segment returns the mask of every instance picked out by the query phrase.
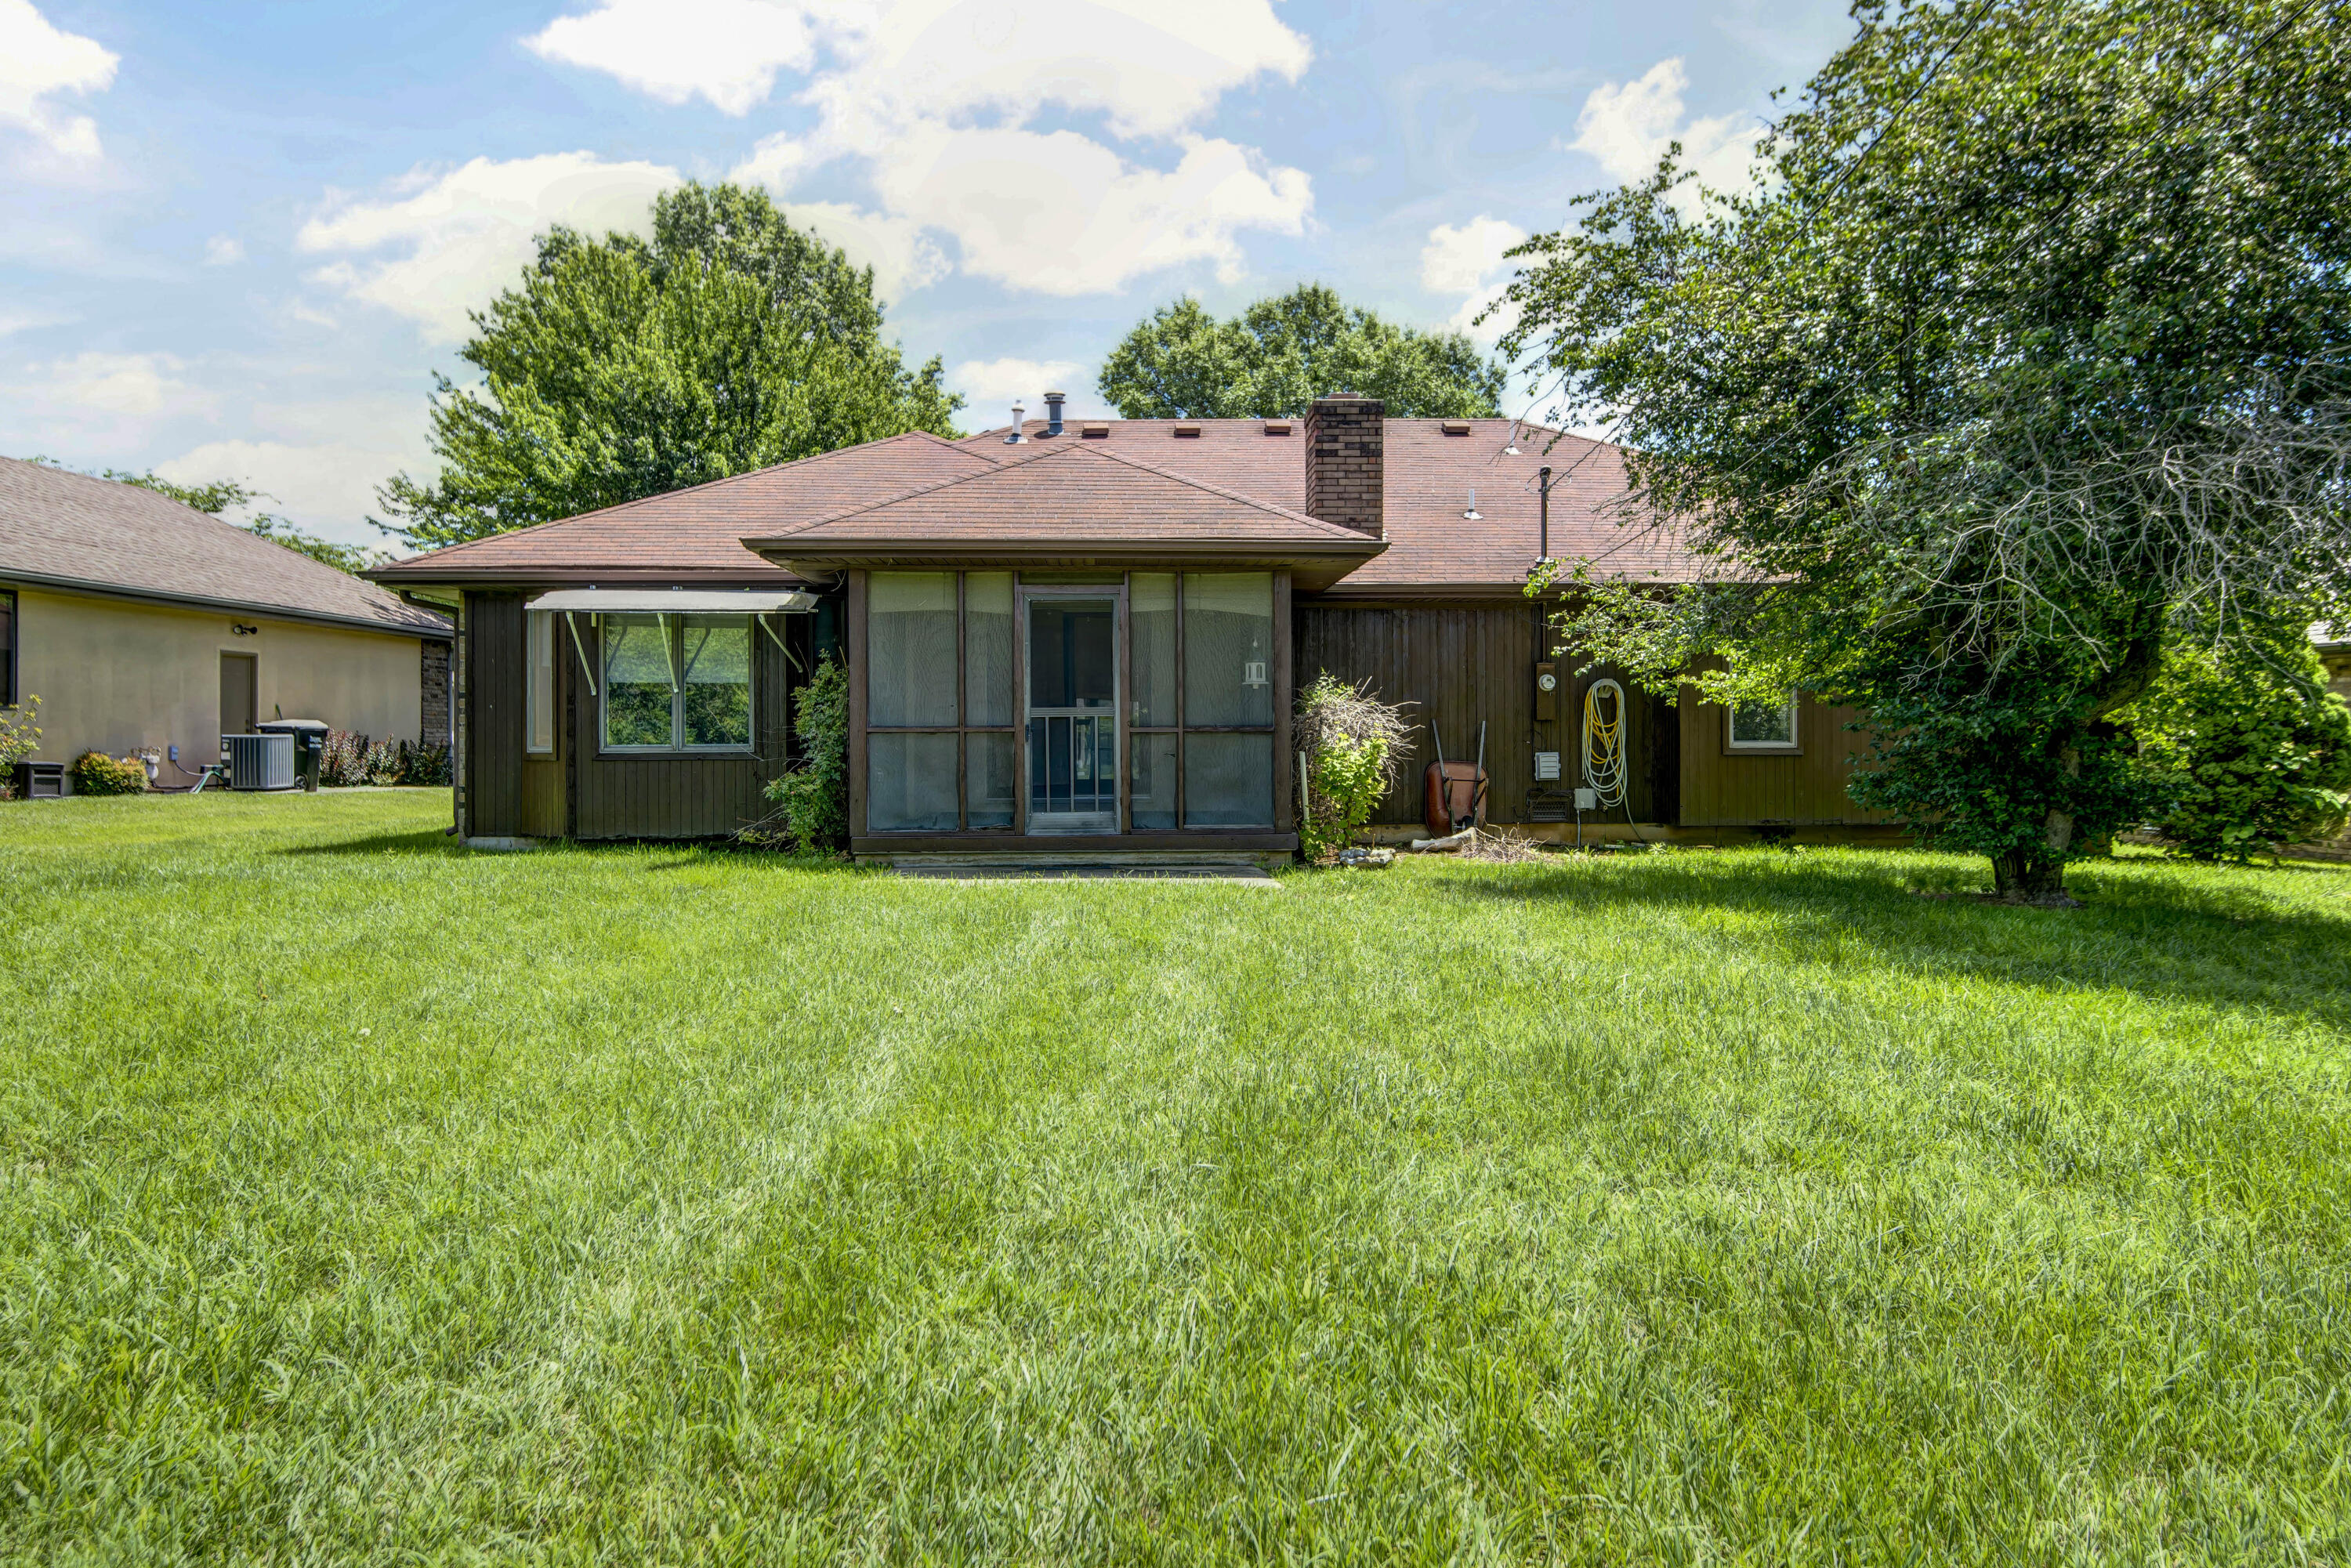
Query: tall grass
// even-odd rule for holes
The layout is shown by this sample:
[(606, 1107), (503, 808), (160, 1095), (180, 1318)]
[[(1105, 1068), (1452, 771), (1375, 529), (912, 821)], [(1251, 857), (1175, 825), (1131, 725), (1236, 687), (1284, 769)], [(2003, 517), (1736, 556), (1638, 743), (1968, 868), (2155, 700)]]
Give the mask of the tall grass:
[(2079, 912), (1914, 897), (1972, 884), (1970, 862), (1917, 854), (1763, 852), (1295, 875), (1280, 894), (1193, 883), (944, 883), (684, 848), (466, 854), (438, 835), (445, 793), (70, 801), (0, 810), (0, 1556), (59, 1561), (1490, 1560), (1586, 1563), (2339, 1562), (2351, 1552), (2351, 876), (2331, 867), (2231, 873), (2129, 860), (2074, 873)]

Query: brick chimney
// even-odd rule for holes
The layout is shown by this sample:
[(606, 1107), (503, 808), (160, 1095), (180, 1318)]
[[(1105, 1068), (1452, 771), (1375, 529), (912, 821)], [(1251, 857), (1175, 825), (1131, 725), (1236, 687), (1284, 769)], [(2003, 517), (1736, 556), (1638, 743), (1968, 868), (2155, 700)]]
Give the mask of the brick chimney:
[(1304, 511), (1316, 517), (1356, 529), (1376, 538), (1384, 537), (1384, 405), (1381, 400), (1353, 393), (1341, 393), (1313, 401), (1305, 418), (1306, 471)]

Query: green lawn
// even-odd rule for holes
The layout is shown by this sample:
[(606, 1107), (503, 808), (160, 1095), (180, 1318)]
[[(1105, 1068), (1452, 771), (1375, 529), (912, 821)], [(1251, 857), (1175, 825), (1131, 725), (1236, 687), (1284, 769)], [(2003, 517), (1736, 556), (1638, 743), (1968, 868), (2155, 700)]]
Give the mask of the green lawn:
[(2351, 1554), (2351, 873), (2333, 866), (2221, 872), (2137, 859), (2078, 870), (2073, 913), (1913, 897), (1980, 883), (1977, 864), (1916, 853), (1765, 851), (1287, 876), (1282, 890), (1107, 883), (953, 885), (675, 847), (465, 854), (443, 837), (444, 791), (134, 800), (0, 807), (0, 1559), (64, 1562), (1465, 1560), (1644, 1563), (2337, 1562)]

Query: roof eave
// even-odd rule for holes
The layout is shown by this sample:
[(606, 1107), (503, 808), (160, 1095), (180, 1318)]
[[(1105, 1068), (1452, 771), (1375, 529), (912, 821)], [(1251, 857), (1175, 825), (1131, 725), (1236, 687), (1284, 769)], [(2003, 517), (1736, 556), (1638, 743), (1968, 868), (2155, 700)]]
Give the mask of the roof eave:
[(817, 542), (788, 535), (780, 538), (746, 538), (744, 544), (792, 573), (815, 580), (830, 580), (835, 573), (852, 570), (967, 570), (991, 567), (1092, 567), (1290, 570), (1301, 589), (1311, 591), (1329, 586), (1385, 550), (1387, 542), (1370, 538), (1284, 540), (1247, 539), (1108, 540), (1067, 538), (972, 540), (879, 537)]
[(90, 597), (121, 600), (178, 609), (204, 611), (432, 640), (447, 640), (454, 634), (450, 625), (375, 620), (266, 602), (147, 590), (93, 580), (0, 568), (0, 583)]

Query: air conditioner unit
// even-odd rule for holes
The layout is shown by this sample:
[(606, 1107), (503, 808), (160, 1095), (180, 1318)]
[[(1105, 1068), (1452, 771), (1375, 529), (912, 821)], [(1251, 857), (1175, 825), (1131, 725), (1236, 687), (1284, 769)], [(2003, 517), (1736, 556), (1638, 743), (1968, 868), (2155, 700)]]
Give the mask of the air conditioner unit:
[(294, 737), (289, 734), (225, 734), (221, 738), (231, 788), (237, 791), (289, 790), (295, 787)]

